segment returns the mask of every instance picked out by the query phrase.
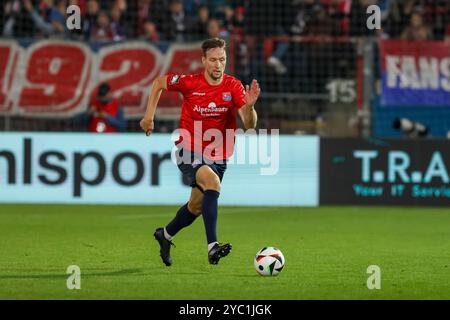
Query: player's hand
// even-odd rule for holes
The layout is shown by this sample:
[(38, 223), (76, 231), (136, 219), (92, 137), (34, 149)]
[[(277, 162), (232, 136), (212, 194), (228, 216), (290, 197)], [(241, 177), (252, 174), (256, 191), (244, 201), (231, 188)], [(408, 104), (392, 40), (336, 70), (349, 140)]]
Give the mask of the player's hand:
[(154, 123), (153, 119), (149, 119), (143, 118), (140, 122), (140, 126), (147, 136), (148, 136), (153, 132), (154, 128)]
[(253, 106), (256, 102), (260, 94), (260, 90), (261, 91), (258, 83), (257, 80), (253, 79), (250, 86), (248, 85), (245, 86), (245, 97), (246, 105), (249, 106)]

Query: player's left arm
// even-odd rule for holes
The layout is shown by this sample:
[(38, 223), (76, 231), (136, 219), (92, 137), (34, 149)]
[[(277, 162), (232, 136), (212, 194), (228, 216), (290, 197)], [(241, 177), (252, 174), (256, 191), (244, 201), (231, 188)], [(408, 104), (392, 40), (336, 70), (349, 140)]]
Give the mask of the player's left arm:
[(256, 128), (257, 120), (257, 115), (256, 111), (254, 107), (259, 96), (261, 91), (257, 80), (253, 79), (250, 85), (245, 85), (245, 91), (244, 98), (246, 103), (243, 107), (239, 109), (239, 114), (244, 125), (245, 129), (252, 129)]

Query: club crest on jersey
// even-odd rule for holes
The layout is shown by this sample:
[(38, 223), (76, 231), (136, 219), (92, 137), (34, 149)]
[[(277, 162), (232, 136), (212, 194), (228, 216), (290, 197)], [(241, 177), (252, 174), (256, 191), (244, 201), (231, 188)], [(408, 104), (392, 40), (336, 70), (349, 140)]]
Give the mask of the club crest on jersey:
[(170, 81), (170, 84), (173, 85), (179, 82), (180, 78), (180, 75), (176, 75), (172, 76), (172, 77)]
[(230, 92), (223, 92), (222, 95), (222, 99), (225, 101), (231, 101), (232, 97)]

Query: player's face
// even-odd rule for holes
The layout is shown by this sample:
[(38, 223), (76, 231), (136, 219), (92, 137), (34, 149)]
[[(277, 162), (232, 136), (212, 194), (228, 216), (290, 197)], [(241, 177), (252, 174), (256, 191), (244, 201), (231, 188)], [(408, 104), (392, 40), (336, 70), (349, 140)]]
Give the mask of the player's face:
[(215, 81), (220, 80), (223, 76), (225, 70), (226, 62), (226, 51), (222, 48), (213, 48), (206, 51), (206, 56), (202, 57), (202, 61), (207, 73), (211, 79)]

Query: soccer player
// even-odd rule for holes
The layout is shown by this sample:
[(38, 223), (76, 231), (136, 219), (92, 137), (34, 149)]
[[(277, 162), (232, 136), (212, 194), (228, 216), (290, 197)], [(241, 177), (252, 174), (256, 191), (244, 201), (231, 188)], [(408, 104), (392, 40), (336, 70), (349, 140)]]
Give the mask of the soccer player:
[(245, 89), (239, 80), (224, 73), (226, 64), (226, 42), (218, 37), (203, 41), (202, 45), (204, 72), (191, 75), (170, 74), (157, 78), (153, 83), (145, 114), (140, 123), (141, 127), (148, 136), (154, 129), (154, 115), (162, 90), (177, 91), (183, 94), (183, 100), (180, 121), (180, 137), (175, 143), (177, 147), (177, 160), (178, 166), (184, 176), (190, 183), (192, 189), (189, 201), (179, 209), (174, 219), (167, 224), (165, 228), (157, 228), (154, 235), (160, 246), (160, 255), (164, 264), (169, 267), (172, 263), (170, 252), (173, 237), (182, 229), (190, 225), (202, 213), (208, 246), (208, 259), (210, 264), (216, 264), (231, 251), (231, 244), (222, 244), (217, 241), (217, 230), (218, 200), (220, 193), (222, 179), (227, 166), (226, 159), (233, 154), (237, 116), (238, 112), (246, 129), (256, 128), (257, 116), (254, 106), (260, 94), (260, 88), (257, 81), (253, 80), (250, 86), (246, 85)]

